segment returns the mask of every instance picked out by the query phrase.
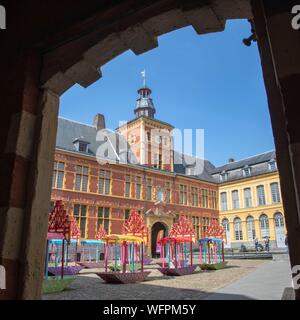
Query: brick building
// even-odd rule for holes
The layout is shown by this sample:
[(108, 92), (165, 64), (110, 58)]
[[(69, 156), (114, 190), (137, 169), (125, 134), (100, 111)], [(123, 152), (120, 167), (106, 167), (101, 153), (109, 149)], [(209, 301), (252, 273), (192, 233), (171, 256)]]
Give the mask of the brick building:
[[(53, 177), (52, 194), (52, 201), (62, 199), (69, 213), (75, 216), (80, 226), (82, 238), (94, 239), (100, 223), (108, 233), (122, 233), (122, 225), (132, 209), (138, 211), (143, 217), (149, 229), (150, 244), (149, 248), (154, 254), (156, 241), (158, 234), (166, 234), (179, 215), (187, 215), (193, 222), (199, 238), (212, 219), (218, 219), (218, 186), (209, 172), (213, 169), (213, 165), (208, 161), (203, 161), (174, 151), (171, 133), (173, 127), (168, 123), (155, 119), (155, 110), (151, 95), (151, 89), (144, 87), (138, 91), (139, 96), (135, 110), (135, 118), (113, 131), (105, 129), (105, 118), (101, 115), (96, 115), (92, 125), (83, 124), (59, 117)], [(200, 174), (192, 174), (196, 165), (201, 167)]]
[(63, 201), (69, 213), (75, 216), (80, 227), (82, 238), (94, 239), (100, 224), (109, 233), (121, 233), (123, 224), (132, 210), (138, 211), (143, 217), (149, 229), (149, 253), (155, 254), (157, 236), (165, 235), (180, 215), (185, 215), (192, 220), (198, 238), (204, 235), (205, 229), (213, 219), (217, 219), (225, 226), (227, 237), (227, 247), (240, 247), (242, 243), (252, 247), (255, 237), (263, 242), (265, 235), (270, 237), (272, 247), (285, 247), (284, 241), (286, 230), (284, 223), (284, 217), (275, 152), (273, 151), (238, 161), (231, 159), (227, 164), (217, 167), (208, 161), (174, 151), (172, 134), (173, 126), (155, 118), (155, 109), (151, 96), (151, 90), (145, 86), (138, 91), (139, 95), (134, 112), (135, 118), (113, 131), (105, 128), (105, 117), (97, 113), (91, 126), (59, 117), (52, 189), (52, 202), (59, 199)]

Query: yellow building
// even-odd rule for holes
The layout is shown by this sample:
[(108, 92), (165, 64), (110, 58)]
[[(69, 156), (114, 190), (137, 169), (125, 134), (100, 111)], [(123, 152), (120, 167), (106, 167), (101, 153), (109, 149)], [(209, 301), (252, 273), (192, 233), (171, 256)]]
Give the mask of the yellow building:
[(227, 239), (227, 247), (238, 248), (243, 244), (247, 247), (253, 247), (256, 237), (262, 245), (266, 236), (270, 238), (270, 248), (285, 248), (285, 236), (286, 232), (284, 220), (284, 214), (281, 200), (280, 185), (275, 156), (275, 151), (269, 152), (238, 161), (230, 159), (228, 163), (222, 166), (215, 168), (212, 173), (215, 179), (219, 181), (219, 197), (220, 221), (223, 225), (226, 231)]

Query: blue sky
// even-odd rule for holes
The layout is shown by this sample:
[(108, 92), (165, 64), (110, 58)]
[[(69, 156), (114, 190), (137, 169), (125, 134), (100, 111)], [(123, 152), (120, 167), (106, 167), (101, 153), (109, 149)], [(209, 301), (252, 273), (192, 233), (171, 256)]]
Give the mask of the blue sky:
[(153, 91), (152, 95), (157, 112), (155, 118), (167, 122), (180, 129), (186, 128), (190, 129), (203, 128), (205, 132), (205, 158), (217, 165), (223, 164), (230, 158), (239, 159), (274, 149), (274, 144), (260, 62), (259, 55), (256, 43), (249, 47), (243, 46), (242, 39), (250, 35), (250, 26), (246, 20), (234, 20), (227, 22), (225, 32), (198, 36), (191, 26), (159, 37), (159, 47), (139, 56), (135, 56), (130, 50), (126, 52), (102, 67), (103, 78), (86, 89), (77, 85), (69, 90), (61, 97), (60, 116), (86, 123), (91, 123), (94, 115), (102, 112), (106, 118), (106, 127), (116, 129), (120, 120), (131, 120), (134, 116), (133, 111), (137, 97), (137, 90), (142, 84), (141, 71), (145, 68), (147, 72), (147, 82)]

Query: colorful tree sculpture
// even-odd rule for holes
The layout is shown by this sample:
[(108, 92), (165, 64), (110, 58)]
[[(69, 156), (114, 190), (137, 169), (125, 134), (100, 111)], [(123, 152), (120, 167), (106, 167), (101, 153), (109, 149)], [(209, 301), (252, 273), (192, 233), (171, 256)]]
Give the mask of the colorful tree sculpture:
[[(158, 268), (160, 272), (166, 275), (179, 276), (193, 273), (196, 269), (196, 265), (193, 265), (193, 244), (196, 239), (196, 233), (190, 220), (183, 216), (181, 216), (178, 222), (173, 225), (170, 231), (169, 236), (161, 239), (157, 242), (161, 245), (161, 262), (162, 268)], [(187, 245), (189, 245), (189, 260), (187, 256), (188, 250)]]
[(71, 221), (69, 216), (64, 208), (64, 206), (61, 200), (57, 200), (55, 205), (49, 217), (48, 228), (47, 250), (46, 253), (46, 278), (48, 275), (48, 268), (49, 246), (49, 240), (57, 235), (62, 235), (62, 258), (61, 275), (62, 279), (64, 275), (64, 251), (65, 247), (64, 242), (67, 241), (67, 244), (69, 244), (71, 239)]
[(199, 239), (199, 248), (200, 268), (207, 268), (207, 265), (218, 265), (218, 268), (222, 268), (225, 267), (226, 263), (224, 259), (224, 239), (226, 242), (226, 233), (223, 227), (219, 224), (217, 220), (213, 220), (207, 228), (205, 232), (204, 238)]
[(146, 244), (148, 243), (148, 229), (146, 226), (144, 221), (140, 215), (135, 211), (132, 211), (127, 220), (124, 222), (123, 227), (123, 234), (135, 236), (143, 238)]
[(70, 216), (71, 226), (71, 239), (75, 239), (78, 243), (80, 242), (81, 234), (80, 229), (76, 220), (73, 216)]
[(178, 222), (173, 225), (170, 231), (169, 237), (172, 238), (172, 237), (191, 238), (195, 243), (196, 233), (191, 221), (186, 218), (185, 216), (181, 216)]
[(54, 207), (50, 215), (48, 225), (48, 233), (58, 233), (63, 234), (65, 241), (66, 239), (69, 244), (71, 237), (71, 223), (69, 215), (67, 214), (63, 204), (61, 200), (57, 200)]
[(209, 226), (207, 228), (205, 232), (205, 237), (210, 237), (215, 238), (222, 239), (226, 240), (226, 233), (222, 225), (219, 224), (217, 220), (213, 220)]
[(100, 225), (98, 231), (96, 235), (96, 239), (98, 240), (102, 240), (107, 236), (107, 232), (105, 230), (102, 225)]

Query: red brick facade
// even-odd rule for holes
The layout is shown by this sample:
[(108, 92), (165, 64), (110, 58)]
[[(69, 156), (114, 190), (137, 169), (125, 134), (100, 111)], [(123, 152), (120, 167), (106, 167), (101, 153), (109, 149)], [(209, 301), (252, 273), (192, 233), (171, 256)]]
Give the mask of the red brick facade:
[[(98, 223), (104, 224), (103, 220), (98, 221), (98, 208), (109, 208), (109, 214), (108, 233), (120, 233), (125, 219), (125, 210), (133, 210), (140, 211), (146, 221), (148, 214), (157, 214), (163, 222), (163, 215), (172, 215), (174, 221), (180, 215), (185, 215), (192, 219), (197, 231), (197, 236), (201, 235), (205, 227), (211, 219), (217, 219), (219, 215), (217, 193), (217, 184), (205, 182), (191, 177), (178, 175), (153, 169), (131, 165), (115, 164), (106, 163), (101, 165), (91, 156), (78, 154), (57, 149), (55, 156), (56, 162), (64, 163), (64, 168), (61, 172), (62, 185), (57, 185), (57, 173), (54, 177), (52, 193), (52, 201), (63, 200), (66, 208), (70, 214), (74, 214), (74, 205), (81, 205), (86, 206), (86, 219), (82, 219), (85, 226), (81, 226), (83, 232), (82, 237), (91, 239), (95, 238)], [(76, 166), (83, 166), (88, 168), (87, 183), (86, 191), (76, 191)], [(110, 172), (110, 180), (106, 183), (109, 188), (109, 194), (99, 194), (99, 179), (101, 169)], [(126, 176), (130, 176), (130, 197), (125, 197)], [(140, 199), (137, 199), (136, 177), (140, 177), (141, 185)], [(186, 194), (181, 193), (181, 188), (186, 185)], [(158, 197), (163, 195), (163, 201), (158, 204)], [(170, 201), (167, 200), (168, 190), (170, 190)], [(153, 200), (147, 200), (150, 194)], [(185, 202), (185, 196), (187, 205), (179, 203)], [(151, 178), (151, 193), (149, 180)]]

